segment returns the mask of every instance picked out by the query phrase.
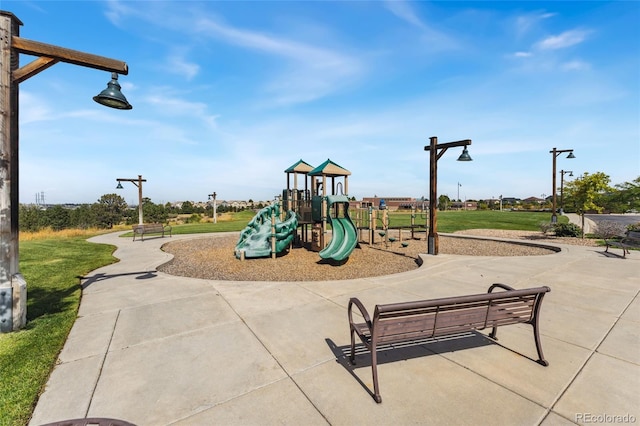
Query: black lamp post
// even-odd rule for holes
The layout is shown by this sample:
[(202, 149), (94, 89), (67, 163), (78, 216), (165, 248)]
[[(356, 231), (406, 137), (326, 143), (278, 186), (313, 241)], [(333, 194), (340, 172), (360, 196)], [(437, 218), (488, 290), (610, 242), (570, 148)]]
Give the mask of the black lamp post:
[(464, 148), (462, 153), (456, 161), (472, 161), (467, 148), (472, 142), (470, 139), (463, 140), (441, 144), (437, 144), (437, 137), (430, 137), (430, 145), (424, 147), (424, 150), (430, 152), (430, 184), (429, 217), (428, 246), (428, 254), (437, 255), (439, 250), (437, 228), (437, 162), (448, 148), (453, 147), (463, 146)]
[(560, 172), (561, 176), (561, 180), (560, 197), (560, 208), (561, 214), (564, 212), (563, 207), (563, 191), (564, 175), (568, 173), (570, 177), (573, 177), (573, 173), (574, 172), (570, 171), (561, 170)]
[[(4, 333), (18, 330), (26, 325), (26, 282), (19, 272), (19, 234), (18, 229), (19, 191), (18, 155), (19, 137), (19, 84), (59, 62), (63, 62), (120, 74), (128, 75), (128, 67), (125, 62), (47, 44), (19, 37), (19, 30), (23, 23), (12, 13), (0, 10), (0, 100), (0, 186), (0, 260), (0, 332)], [(20, 53), (38, 57), (23, 67), (19, 66)], [(119, 91), (119, 86), (112, 89), (115, 97)]]
[(139, 202), (138, 206), (139, 216), (139, 225), (143, 225), (143, 207), (142, 186), (142, 182), (146, 182), (146, 179), (142, 179), (142, 175), (138, 175), (138, 178), (131, 179), (125, 178), (117, 178), (118, 184), (116, 189), (122, 189), (123, 187), (121, 184), (122, 181), (127, 181), (132, 183), (138, 187), (138, 196)]
[(555, 147), (549, 152), (553, 154), (553, 160), (552, 189), (552, 212), (551, 223), (557, 223), (557, 215), (556, 211), (557, 199), (556, 188), (557, 190), (556, 179), (557, 174), (556, 169), (556, 157), (562, 153), (568, 152), (569, 153), (566, 158), (571, 159), (575, 158), (573, 153), (573, 149), (561, 150), (557, 150)]

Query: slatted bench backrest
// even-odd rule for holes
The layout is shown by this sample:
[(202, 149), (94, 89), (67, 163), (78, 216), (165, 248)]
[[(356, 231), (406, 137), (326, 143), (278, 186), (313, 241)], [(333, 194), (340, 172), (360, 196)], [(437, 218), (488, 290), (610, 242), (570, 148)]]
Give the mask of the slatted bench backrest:
[(411, 302), (377, 305), (373, 317), (373, 339), (379, 344), (407, 341), (422, 338), (428, 338), (511, 324), (529, 322), (533, 319), (535, 303), (540, 294), (549, 290), (545, 287), (520, 290), (513, 290), (458, 297), (453, 297)]
[(142, 225), (134, 225), (133, 228), (134, 232), (141, 233), (156, 233), (163, 232), (165, 227), (161, 224), (144, 224)]

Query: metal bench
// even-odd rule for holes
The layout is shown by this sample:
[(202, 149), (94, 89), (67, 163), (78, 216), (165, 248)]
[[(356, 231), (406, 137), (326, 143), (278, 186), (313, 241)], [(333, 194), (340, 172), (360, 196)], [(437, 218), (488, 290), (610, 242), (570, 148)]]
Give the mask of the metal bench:
[(623, 257), (626, 257), (626, 254), (630, 253), (630, 248), (640, 248), (640, 231), (627, 231), (624, 236), (620, 241), (612, 240), (605, 240), (606, 247), (605, 252), (608, 252), (608, 247), (615, 247), (623, 249)]
[(167, 232), (171, 238), (171, 233), (172, 229), (171, 226), (158, 223), (149, 224), (135, 225), (133, 227), (133, 240), (135, 242), (136, 236), (140, 236), (141, 240), (144, 241), (144, 234), (162, 234), (163, 238)]
[[(551, 290), (548, 286), (518, 290), (503, 284), (494, 284), (483, 294), (399, 303), (376, 305), (372, 321), (363, 304), (356, 298), (351, 298), (348, 305), (351, 343), (350, 361), (355, 365), (355, 334), (371, 353), (371, 363), (374, 387), (374, 398), (378, 404), (382, 401), (379, 390), (377, 368), (377, 349), (382, 345), (415, 341), (422, 339), (446, 336), (493, 327), (489, 337), (496, 340), (497, 327), (506, 325), (523, 323), (532, 325), (539, 364), (548, 367), (548, 362), (544, 359), (538, 329), (539, 312), (544, 294)], [(364, 322), (356, 322), (352, 313), (355, 305), (363, 316)], [(505, 290), (493, 293), (496, 288)]]

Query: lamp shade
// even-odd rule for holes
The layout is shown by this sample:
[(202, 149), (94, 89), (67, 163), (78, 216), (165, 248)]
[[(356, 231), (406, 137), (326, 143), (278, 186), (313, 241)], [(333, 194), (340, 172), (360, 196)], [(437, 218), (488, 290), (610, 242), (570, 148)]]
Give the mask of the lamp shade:
[(566, 158), (571, 159), (572, 159), (576, 158), (572, 151), (571, 151)]
[(117, 184), (116, 189), (123, 189), (123, 187), (121, 183), (121, 182), (118, 181), (118, 186)]
[(107, 84), (107, 88), (105, 89), (99, 94), (93, 97), (94, 101), (103, 105), (113, 108), (127, 110), (132, 109), (132, 106), (121, 92), (121, 87), (118, 82), (118, 77), (117, 73), (112, 73), (112, 80)]
[(472, 161), (472, 159), (469, 154), (468, 151), (467, 147), (465, 146), (462, 153), (458, 158), (457, 161)]

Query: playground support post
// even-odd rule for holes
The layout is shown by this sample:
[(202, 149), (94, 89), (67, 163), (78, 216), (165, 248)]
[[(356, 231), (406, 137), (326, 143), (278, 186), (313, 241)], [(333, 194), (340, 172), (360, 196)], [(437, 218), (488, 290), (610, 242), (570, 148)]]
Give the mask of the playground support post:
[(449, 147), (465, 146), (462, 154), (457, 161), (468, 161), (471, 160), (465, 148), (473, 142), (469, 139), (440, 144), (437, 143), (437, 137), (430, 137), (430, 145), (424, 147), (424, 150), (430, 152), (430, 185), (429, 208), (429, 228), (427, 240), (428, 240), (428, 254), (437, 255), (439, 250), (439, 245), (437, 229), (437, 162)]

